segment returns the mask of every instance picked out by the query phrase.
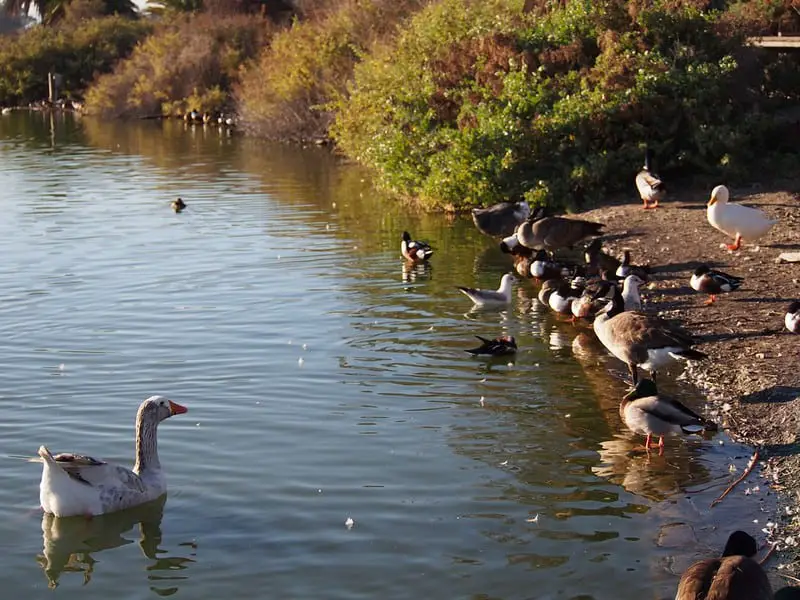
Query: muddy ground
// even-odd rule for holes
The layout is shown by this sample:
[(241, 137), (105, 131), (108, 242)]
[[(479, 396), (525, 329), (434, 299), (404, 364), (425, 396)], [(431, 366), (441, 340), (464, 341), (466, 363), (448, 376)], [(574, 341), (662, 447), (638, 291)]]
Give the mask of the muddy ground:
[[(701, 341), (697, 347), (711, 358), (688, 367), (685, 375), (707, 394), (710, 410), (733, 438), (756, 446), (761, 459), (749, 480), (731, 493), (742, 493), (750, 485), (767, 485), (780, 492), (780, 513), (771, 519), (776, 525), (769, 539), (781, 543), (781, 549), (769, 562), (769, 568), (776, 569), (787, 584), (800, 584), (800, 563), (800, 336), (789, 333), (784, 326), (784, 315), (791, 300), (800, 299), (800, 263), (777, 263), (779, 253), (800, 251), (800, 181), (773, 189), (731, 188), (731, 201), (759, 208), (780, 222), (756, 245), (746, 243), (735, 253), (721, 244), (733, 242), (706, 222), (706, 206), (711, 188), (673, 193), (657, 210), (646, 210), (632, 200), (578, 214), (573, 217), (606, 223), (605, 250), (617, 257), (630, 248), (633, 263), (651, 265), (654, 280), (644, 295), (647, 309), (680, 321)], [(717, 302), (706, 307), (707, 296), (693, 291), (688, 283), (695, 268), (703, 263), (746, 279), (739, 291), (719, 296)]]

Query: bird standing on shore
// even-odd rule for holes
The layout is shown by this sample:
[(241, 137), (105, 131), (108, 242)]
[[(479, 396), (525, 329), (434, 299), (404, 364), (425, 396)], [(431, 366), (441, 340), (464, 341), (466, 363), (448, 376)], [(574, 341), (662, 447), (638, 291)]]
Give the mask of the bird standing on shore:
[(556, 250), (562, 248), (569, 248), (584, 238), (601, 235), (604, 224), (582, 220), (559, 217), (547, 217), (537, 220), (528, 219), (517, 228), (516, 235), (520, 244), (533, 249), (544, 249), (552, 254)]
[(714, 303), (718, 294), (729, 292), (736, 290), (742, 285), (743, 278), (727, 274), (717, 270), (712, 270), (706, 265), (702, 265), (695, 270), (690, 281), (690, 286), (697, 291), (707, 293), (711, 297), (704, 303), (707, 305)]
[(648, 148), (645, 153), (645, 161), (644, 165), (635, 178), (635, 183), (640, 196), (644, 204), (643, 209), (656, 209), (660, 200), (663, 200), (666, 194), (666, 187), (663, 181), (656, 175), (652, 169), (652, 162), (654, 158), (654, 152)]
[(735, 251), (740, 248), (742, 241), (755, 242), (769, 231), (778, 221), (769, 219), (761, 210), (736, 204), (729, 204), (729, 189), (722, 184), (714, 188), (707, 206), (707, 220), (713, 227), (729, 236), (734, 238), (734, 244), (725, 244), (729, 250)]

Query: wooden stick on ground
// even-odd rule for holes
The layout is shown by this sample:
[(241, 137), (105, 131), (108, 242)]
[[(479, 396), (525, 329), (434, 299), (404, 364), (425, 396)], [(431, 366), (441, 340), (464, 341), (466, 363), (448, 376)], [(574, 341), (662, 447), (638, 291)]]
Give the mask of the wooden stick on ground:
[(742, 475), (729, 485), (721, 495), (711, 502), (710, 507), (713, 507), (720, 502), (731, 492), (733, 488), (746, 478), (754, 468), (759, 456), (759, 451), (756, 450), (749, 462)]
[(773, 543), (770, 549), (769, 550), (762, 559), (758, 561), (760, 565), (764, 565), (774, 553), (777, 549), (778, 545), (778, 543)]
[(788, 579), (794, 582), (799, 583), (800, 583), (800, 579), (784, 573), (779, 573), (777, 574)]

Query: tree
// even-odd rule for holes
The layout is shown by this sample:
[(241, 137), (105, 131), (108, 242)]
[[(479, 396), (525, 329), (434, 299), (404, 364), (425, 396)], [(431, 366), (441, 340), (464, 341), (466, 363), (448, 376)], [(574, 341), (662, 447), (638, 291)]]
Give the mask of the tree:
[[(38, 14), (43, 25), (52, 25), (63, 19), (67, 12), (67, 7), (73, 2), (69, 0), (4, 0), (1, 12), (9, 16), (16, 17), (29, 15), (32, 11)], [(138, 10), (133, 0), (101, 0), (101, 7), (100, 14), (109, 15), (116, 14), (132, 17), (138, 15)]]

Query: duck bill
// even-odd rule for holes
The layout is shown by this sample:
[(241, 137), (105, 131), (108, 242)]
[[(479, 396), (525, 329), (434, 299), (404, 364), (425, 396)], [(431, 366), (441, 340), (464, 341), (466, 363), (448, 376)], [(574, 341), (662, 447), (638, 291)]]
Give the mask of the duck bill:
[(185, 407), (170, 400), (169, 402), (170, 412), (172, 416), (179, 414), (187, 413), (188, 409)]
[(503, 239), (500, 244), (501, 251), (505, 253), (510, 253), (515, 247), (519, 245), (519, 242), (516, 233)]
[(714, 205), (717, 202), (717, 198), (714, 196), (712, 196), (708, 202), (707, 206), (710, 207)]

